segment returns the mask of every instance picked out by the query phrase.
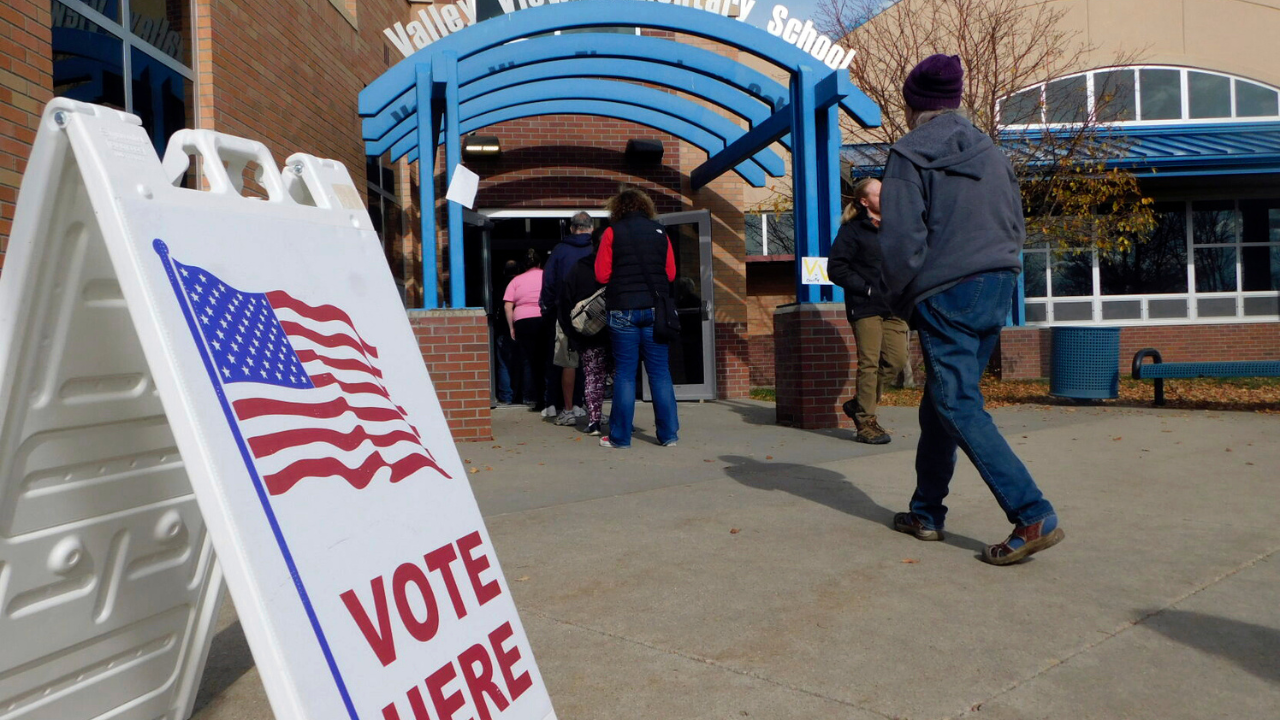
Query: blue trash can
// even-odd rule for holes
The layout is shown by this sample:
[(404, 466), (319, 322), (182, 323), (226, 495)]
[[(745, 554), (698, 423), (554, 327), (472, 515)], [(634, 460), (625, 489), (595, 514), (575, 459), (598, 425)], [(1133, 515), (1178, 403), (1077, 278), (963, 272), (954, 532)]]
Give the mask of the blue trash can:
[(1050, 394), (1057, 397), (1087, 400), (1114, 399), (1118, 397), (1119, 375), (1120, 329), (1111, 327), (1052, 327), (1051, 332), (1051, 353)]

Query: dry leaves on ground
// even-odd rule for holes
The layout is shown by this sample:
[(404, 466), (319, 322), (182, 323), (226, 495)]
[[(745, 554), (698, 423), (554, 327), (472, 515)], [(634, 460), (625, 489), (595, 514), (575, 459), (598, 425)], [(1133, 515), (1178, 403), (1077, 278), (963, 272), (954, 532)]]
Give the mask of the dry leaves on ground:
[[(1227, 410), (1280, 414), (1280, 380), (1259, 378), (1234, 379), (1182, 379), (1165, 381), (1166, 407), (1173, 409)], [(1074, 406), (1076, 401), (1050, 396), (1048, 381), (1003, 381), (988, 377), (981, 382), (987, 408), (994, 408), (1025, 404)], [(1138, 407), (1152, 407), (1154, 391), (1152, 382), (1121, 378), (1119, 399), (1103, 401), (1101, 406)], [(880, 403), (887, 406), (919, 406), (922, 388), (909, 389), (892, 389), (886, 392)]]

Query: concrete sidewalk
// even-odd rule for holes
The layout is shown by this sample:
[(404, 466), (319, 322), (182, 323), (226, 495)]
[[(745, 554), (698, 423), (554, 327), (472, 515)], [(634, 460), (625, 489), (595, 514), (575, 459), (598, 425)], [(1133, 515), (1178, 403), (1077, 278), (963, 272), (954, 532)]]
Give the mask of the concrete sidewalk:
[[(946, 543), (922, 543), (887, 528), (894, 511), (904, 509), (913, 484), (915, 409), (885, 408), (881, 421), (895, 433), (893, 444), (876, 448), (851, 443), (849, 431), (813, 432), (776, 427), (768, 403), (681, 404), (681, 445), (662, 449), (642, 430), (630, 450), (601, 450), (593, 439), (520, 410), (495, 411), (495, 442), (459, 446), (477, 472), (470, 477), (560, 720), (971, 718), (981, 719), (1280, 718), (1280, 488), (1280, 416), (1237, 413), (1022, 407), (997, 410), (994, 416), (1060, 512), (1068, 540), (1020, 565), (996, 569), (975, 559), (983, 544), (1003, 539), (1010, 528), (985, 486), (963, 458), (954, 483)], [(200, 720), (258, 720), (272, 717), (229, 602), (194, 717)], [(652, 412), (642, 406), (636, 421), (651, 431)]]

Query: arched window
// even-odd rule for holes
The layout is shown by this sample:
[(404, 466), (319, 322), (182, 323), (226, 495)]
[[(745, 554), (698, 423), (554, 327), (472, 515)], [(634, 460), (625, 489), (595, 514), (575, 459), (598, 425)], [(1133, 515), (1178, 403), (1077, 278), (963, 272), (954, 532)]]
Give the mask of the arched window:
[(1003, 127), (1053, 126), (1093, 121), (1104, 124), (1184, 123), (1269, 120), (1280, 119), (1280, 90), (1251, 80), (1221, 73), (1170, 66), (1144, 65), (1140, 66), (1104, 68), (1066, 76), (1022, 90), (1007, 97), (1000, 104), (1000, 120)]

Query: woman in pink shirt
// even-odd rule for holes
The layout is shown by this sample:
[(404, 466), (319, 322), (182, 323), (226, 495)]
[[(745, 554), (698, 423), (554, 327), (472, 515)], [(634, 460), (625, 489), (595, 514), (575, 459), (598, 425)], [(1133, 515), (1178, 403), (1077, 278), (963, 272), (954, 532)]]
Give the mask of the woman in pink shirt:
[(544, 392), (544, 370), (545, 350), (542, 329), (542, 318), (539, 300), (542, 288), (543, 265), (544, 259), (537, 250), (530, 248), (525, 255), (525, 271), (515, 277), (508, 285), (503, 298), (506, 317), (511, 331), (511, 336), (517, 343), (522, 371), (511, 373), (514, 386), (520, 378), (519, 388), (513, 388), (513, 399), (523, 398), (524, 402), (532, 408), (540, 410), (543, 402)]

